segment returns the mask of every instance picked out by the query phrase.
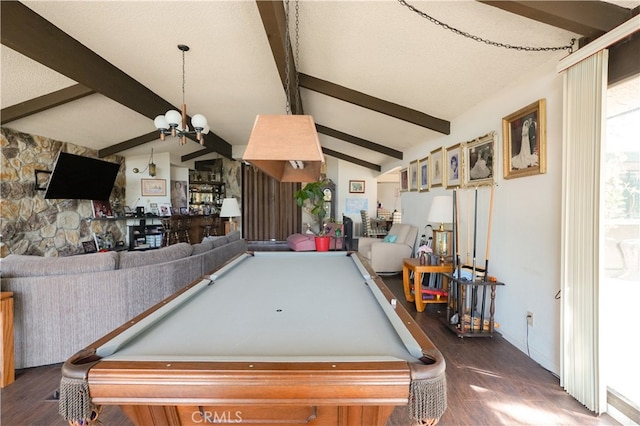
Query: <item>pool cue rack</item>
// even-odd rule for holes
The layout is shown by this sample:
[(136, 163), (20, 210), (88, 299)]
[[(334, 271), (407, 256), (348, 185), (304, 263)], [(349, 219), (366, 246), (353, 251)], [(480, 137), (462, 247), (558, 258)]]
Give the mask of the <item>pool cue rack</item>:
[(496, 287), (504, 284), (491, 277), (488, 270), (490, 245), (489, 245), (493, 199), (493, 187), (492, 185), (489, 218), (489, 227), (487, 235), (487, 243), (485, 268), (476, 267), (475, 262), (476, 253), (477, 201), (478, 192), (476, 187), (475, 194), (474, 233), (473, 250), (473, 265), (461, 265), (459, 251), (459, 222), (458, 215), (457, 190), (453, 190), (453, 243), (454, 247), (453, 268), (453, 273), (443, 273), (449, 280), (446, 314), (446, 326), (460, 337), (493, 337), (497, 325), (494, 320)]

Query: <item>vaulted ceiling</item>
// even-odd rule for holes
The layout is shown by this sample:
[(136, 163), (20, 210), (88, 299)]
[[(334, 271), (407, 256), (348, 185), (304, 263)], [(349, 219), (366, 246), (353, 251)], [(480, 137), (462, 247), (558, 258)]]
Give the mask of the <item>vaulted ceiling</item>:
[[(483, 99), (518, 82), (539, 67), (553, 65), (569, 53), (565, 48), (576, 38), (574, 50), (638, 14), (639, 1), (394, 1), (311, 1), (289, 2), (291, 44), (285, 43), (285, 4), (280, 1), (99, 1), (83, 2), (41, 1), (1, 1), (1, 125), (25, 132), (97, 149), (101, 154), (148, 155), (150, 151), (172, 153), (172, 163), (191, 167), (194, 161), (222, 156), (240, 158), (257, 114), (286, 114), (285, 84), (288, 80), (294, 101), (292, 111), (314, 115), (324, 153), (376, 171), (401, 158), (403, 150), (450, 132), (451, 121)], [(171, 138), (160, 142), (152, 118), (182, 104), (182, 54), (177, 48), (178, 43), (191, 46), (185, 57), (185, 100), (189, 115), (204, 113), (211, 128), (204, 147), (191, 140), (183, 147)], [(556, 50), (511, 49), (476, 40), (523, 47), (560, 47)], [(290, 74), (286, 79), (285, 46), (292, 48)], [(296, 82), (299, 89), (301, 108), (295, 104)]]

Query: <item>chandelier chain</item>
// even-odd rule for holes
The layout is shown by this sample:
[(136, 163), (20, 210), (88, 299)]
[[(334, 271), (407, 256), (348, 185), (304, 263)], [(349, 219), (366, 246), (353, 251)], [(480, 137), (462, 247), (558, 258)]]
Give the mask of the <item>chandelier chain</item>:
[(286, 111), (287, 115), (291, 114), (291, 108), (290, 77), (290, 65), (289, 42), (289, 0), (285, 0), (285, 35), (284, 39), (285, 59), (285, 83), (286, 105)]
[(295, 92), (296, 100), (296, 111), (301, 112), (302, 110), (299, 87), (299, 49), (299, 1), (295, 0), (295, 59), (294, 63), (296, 75), (295, 76), (296, 80), (295, 85), (296, 94)]
[(555, 51), (566, 50), (570, 53), (572, 53), (576, 39), (571, 39), (570, 45), (551, 47), (514, 46), (514, 45), (493, 41), (474, 35), (451, 26), (425, 13), (403, 0), (398, 0), (398, 2), (423, 18), (427, 19), (432, 23), (461, 36), (492, 46), (515, 50), (524, 51), (540, 52), (545, 51)]

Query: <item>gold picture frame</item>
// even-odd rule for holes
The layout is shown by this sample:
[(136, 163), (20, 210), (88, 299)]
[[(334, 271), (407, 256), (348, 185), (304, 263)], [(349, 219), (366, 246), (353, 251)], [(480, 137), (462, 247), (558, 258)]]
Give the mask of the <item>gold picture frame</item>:
[(401, 192), (405, 192), (409, 190), (409, 177), (408, 168), (404, 168), (400, 170), (400, 190)]
[(409, 191), (418, 191), (418, 160), (415, 160), (411, 162), (410, 161), (408, 170), (409, 178)]
[(429, 167), (429, 156), (423, 158), (418, 161), (418, 188), (419, 192), (425, 192), (429, 191), (429, 173), (428, 175)]
[[(546, 99), (541, 99), (501, 119), (502, 120), (503, 136), (504, 178), (509, 179), (546, 173)], [(523, 144), (523, 138), (528, 139), (528, 144)]]
[(462, 152), (462, 144), (457, 144), (447, 148), (446, 153), (446, 160), (445, 165), (446, 171), (446, 189), (460, 187), (463, 181)]
[(495, 144), (495, 138), (496, 132), (492, 132), (466, 143), (464, 147), (464, 159), (463, 157), (465, 186), (468, 187), (473, 187), (485, 185), (493, 185), (495, 181), (495, 169), (496, 165)]
[(444, 173), (443, 167), (444, 155), (444, 149), (441, 147), (430, 152), (429, 174), (430, 188), (438, 187), (443, 185)]
[(166, 179), (141, 179), (141, 196), (166, 196)]

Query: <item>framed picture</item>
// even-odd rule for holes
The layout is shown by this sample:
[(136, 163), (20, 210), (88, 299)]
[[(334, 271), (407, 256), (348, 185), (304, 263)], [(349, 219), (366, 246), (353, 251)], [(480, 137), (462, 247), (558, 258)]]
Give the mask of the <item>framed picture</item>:
[(546, 99), (541, 99), (502, 119), (504, 152), (504, 178), (508, 179), (546, 173)]
[(169, 204), (164, 203), (159, 206), (160, 210), (160, 216), (171, 216), (171, 205)]
[(430, 156), (430, 165), (429, 169), (430, 175), (430, 187), (435, 187), (442, 186), (443, 182), (443, 169), (444, 151), (442, 147), (435, 150), (431, 151)]
[(157, 216), (159, 215), (159, 211), (158, 204), (156, 203), (150, 203), (149, 205), (151, 213)]
[(429, 167), (429, 158), (428, 156), (419, 160), (418, 165), (418, 191), (423, 192), (429, 191), (429, 177), (428, 173)]
[(462, 148), (460, 143), (447, 148), (446, 153), (446, 187), (451, 188), (460, 187), (462, 183), (462, 166), (461, 161), (462, 155)]
[(92, 200), (93, 213), (95, 218), (104, 218), (113, 217), (113, 215), (110, 204), (108, 200)]
[(86, 241), (82, 242), (84, 253), (95, 253), (98, 251), (95, 240), (89, 240), (91, 241)]
[(495, 180), (494, 174), (495, 170), (495, 131), (474, 140), (466, 143), (464, 149), (464, 172), (465, 186), (469, 186), (492, 185)]
[(141, 186), (142, 184), (141, 195), (144, 196), (166, 196), (166, 180), (162, 179), (141, 179)]
[(409, 187), (409, 185), (408, 168), (404, 168), (400, 170), (400, 191), (403, 192), (408, 191)]
[(416, 160), (411, 162), (410, 162), (408, 170), (409, 184), (409, 191), (417, 191), (418, 189), (418, 161)]
[(352, 193), (365, 193), (365, 181), (361, 180), (350, 180), (349, 183), (349, 192)]

